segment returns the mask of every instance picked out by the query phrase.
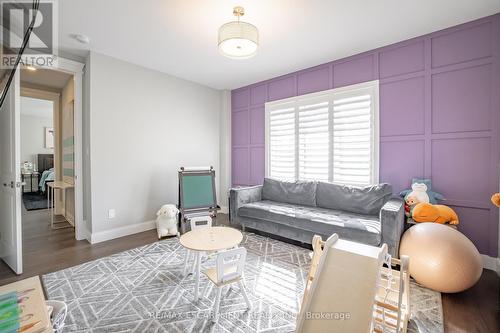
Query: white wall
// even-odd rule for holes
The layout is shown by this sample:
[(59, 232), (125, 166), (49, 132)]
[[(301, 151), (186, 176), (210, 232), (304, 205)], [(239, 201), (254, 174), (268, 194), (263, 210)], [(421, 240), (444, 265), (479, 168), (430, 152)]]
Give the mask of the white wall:
[[(198, 166), (213, 165), (219, 171), (219, 132), (221, 100), (220, 91), (141, 67), (107, 56), (91, 52), (85, 79), (90, 81), (88, 88), (88, 117), (90, 125), (90, 154), (92, 229), (93, 234), (121, 227), (126, 227), (156, 218), (156, 212), (164, 203), (178, 203), (178, 170), (180, 166)], [(109, 209), (116, 209), (116, 219), (107, 219)]]
[(53, 127), (53, 121), (52, 117), (41, 117), (21, 114), (20, 122), (21, 130), (21, 162), (28, 161), (35, 163), (37, 163), (37, 154), (53, 154), (55, 150), (45, 148), (45, 127)]

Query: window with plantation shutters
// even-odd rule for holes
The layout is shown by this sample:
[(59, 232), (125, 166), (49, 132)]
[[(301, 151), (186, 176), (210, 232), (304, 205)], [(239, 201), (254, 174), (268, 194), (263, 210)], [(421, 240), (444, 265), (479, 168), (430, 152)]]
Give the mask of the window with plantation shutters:
[(266, 103), (266, 177), (286, 180), (317, 180), (361, 186), (378, 183), (378, 81), (364, 83)]

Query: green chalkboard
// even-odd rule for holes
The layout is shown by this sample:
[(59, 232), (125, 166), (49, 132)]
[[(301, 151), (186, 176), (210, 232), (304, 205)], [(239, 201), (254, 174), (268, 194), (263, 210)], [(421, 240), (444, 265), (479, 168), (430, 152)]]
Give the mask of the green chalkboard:
[(210, 173), (204, 173), (202, 174), (184, 174), (181, 178), (181, 197), (182, 195), (181, 205), (183, 209), (205, 208), (214, 207), (216, 206), (215, 201), (213, 175)]

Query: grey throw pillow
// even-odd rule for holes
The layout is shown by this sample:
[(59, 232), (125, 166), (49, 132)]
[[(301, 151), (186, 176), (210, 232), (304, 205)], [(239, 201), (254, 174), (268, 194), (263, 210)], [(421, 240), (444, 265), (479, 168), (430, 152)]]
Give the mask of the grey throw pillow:
[(298, 181), (290, 182), (277, 180), (273, 179), (265, 178), (262, 190), (262, 199), (293, 204), (312, 206), (316, 206), (316, 182), (308, 181)]
[(378, 214), (383, 205), (389, 200), (392, 195), (392, 186), (386, 183), (363, 187), (357, 187), (324, 182), (319, 182), (317, 186), (317, 195), (316, 193), (317, 206), (325, 208), (340, 210), (356, 213), (370, 215), (374, 215)]

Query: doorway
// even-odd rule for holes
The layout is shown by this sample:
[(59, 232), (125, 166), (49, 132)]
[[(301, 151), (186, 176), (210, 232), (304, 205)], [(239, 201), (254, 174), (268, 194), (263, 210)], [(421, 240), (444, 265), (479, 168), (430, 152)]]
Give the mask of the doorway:
[(54, 113), (56, 112), (53, 100), (49, 100), (29, 97), (21, 95), (20, 112), (21, 152), (21, 171), (23, 212), (23, 216), (30, 212), (40, 210), (47, 210), (50, 206), (47, 194), (47, 183), (56, 180), (55, 173), (54, 156), (54, 152), (57, 148), (58, 143), (55, 139)]
[[(1, 195), (2, 213), (1, 238), (0, 257), (18, 275), (23, 273), (24, 250), (29, 251), (31, 241), (34, 261), (36, 265), (36, 248), (42, 245), (50, 253), (61, 244), (55, 244), (53, 249), (46, 246), (52, 235), (35, 232), (23, 232), (23, 192), (36, 193), (40, 191), (40, 181), (44, 171), (49, 171), (52, 163), (54, 180), (52, 184), (59, 182), (65, 184), (64, 188), (69, 188), (71, 192), (57, 192), (48, 202), (49, 211), (53, 211), (75, 228), (64, 228), (70, 231), (72, 241), (90, 238), (83, 220), (83, 183), (81, 178), (82, 162), (82, 95), (83, 64), (59, 57), (55, 67), (47, 68), (39, 67), (35, 69), (20, 68), (14, 73), (12, 82), (1, 111), (1, 132), (4, 138), (0, 147), (1, 157), (0, 172), (2, 188)], [(54, 141), (53, 154), (36, 153), (36, 158), (21, 158), (21, 96), (33, 99), (32, 103), (44, 104), (35, 100), (53, 101), (53, 127), (45, 126), (42, 136), (44, 142), (50, 143), (52, 134)], [(45, 215), (42, 219), (34, 218), (44, 222), (39, 225), (47, 226), (49, 222)], [(43, 208), (35, 211), (47, 214), (47, 210)], [(63, 127), (62, 123), (68, 123), (74, 126)], [(57, 77), (64, 79), (58, 84)], [(25, 222), (30, 220), (25, 213)], [(38, 155), (42, 158), (38, 162)], [(46, 181), (45, 186), (50, 187)]]
[(41, 246), (51, 248), (60, 247), (62, 240), (76, 242), (74, 229), (75, 225), (74, 138), (74, 84), (73, 75), (49, 69), (29, 69), (23, 68), (20, 72), (20, 124), (22, 199), (22, 222), (23, 256), (25, 269), (29, 269), (38, 263), (37, 257)]

